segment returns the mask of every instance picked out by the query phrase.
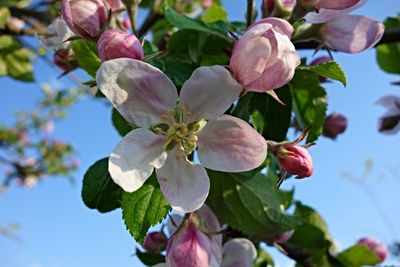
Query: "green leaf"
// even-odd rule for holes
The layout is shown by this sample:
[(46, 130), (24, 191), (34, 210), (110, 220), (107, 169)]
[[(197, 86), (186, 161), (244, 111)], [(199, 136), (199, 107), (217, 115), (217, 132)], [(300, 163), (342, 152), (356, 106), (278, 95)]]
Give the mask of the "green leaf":
[(268, 177), (263, 174), (251, 172), (243, 173), (225, 173), (208, 170), (211, 185), (207, 203), (217, 215), (222, 222), (227, 223), (234, 228), (247, 233), (253, 233), (261, 235), (270, 235), (280, 233), (292, 229), (301, 224), (301, 220), (293, 216), (284, 214), (281, 210), (282, 203), (284, 202), (283, 198), (276, 186), (277, 177)]
[(118, 185), (114, 183), (108, 171), (108, 158), (103, 158), (92, 165), (87, 171), (84, 176), (83, 182), (82, 193), (82, 198), (86, 206), (92, 209), (96, 209), (101, 213), (108, 212), (120, 207), (121, 203), (122, 189)]
[(4, 76), (7, 75), (7, 66), (2, 56), (0, 56), (0, 76)]
[(76, 56), (77, 61), (81, 68), (85, 70), (88, 74), (95, 78), (97, 70), (99, 68), (101, 64), (101, 60), (98, 56), (97, 46), (95, 42), (84, 40), (78, 39), (80, 40), (76, 40), (72, 41), (72, 46)]
[(264, 121), (264, 128), (263, 135), (267, 140), (281, 141), (285, 140), (287, 132), (290, 126), (291, 121), (292, 101), (292, 97), (290, 89), (288, 86), (284, 86), (275, 90), (277, 96), (286, 104), (284, 105), (277, 102), (274, 98), (267, 94), (263, 93), (253, 93), (253, 94), (249, 108), (251, 113), (257, 110), (263, 115)]
[(124, 136), (134, 129), (135, 129), (135, 127), (128, 123), (122, 115), (114, 108), (112, 110), (112, 121), (113, 125), (118, 132), (121, 136)]
[(227, 38), (224, 34), (211, 27), (207, 26), (203, 21), (196, 20), (180, 14), (178, 13), (174, 10), (167, 6), (165, 8), (165, 12), (164, 14), (167, 21), (172, 25), (180, 29), (189, 29), (208, 33), (214, 35), (216, 35), (222, 38)]
[(29, 82), (34, 81), (32, 63), (31, 65), (30, 58), (33, 54), (30, 50), (26, 49), (18, 40), (11, 37), (7, 35), (2, 35), (0, 38), (0, 59), (3, 63), (1, 67), (2, 69), (0, 75), (8, 75), (13, 78), (22, 81)]
[(299, 67), (299, 69), (313, 72), (323, 77), (339, 81), (340, 82), (345, 86), (346, 86), (347, 81), (346, 76), (343, 70), (339, 64), (337, 62), (333, 61), (329, 61), (329, 62), (322, 63), (317, 65), (309, 66), (303, 66)]
[(191, 63), (187, 63), (175, 58), (156, 58), (149, 61), (148, 63), (158, 68), (164, 72), (174, 83), (179, 89), (187, 79), (188, 80), (191, 75), (197, 66)]
[(254, 263), (253, 267), (275, 267), (273, 259), (270, 254), (269, 254), (264, 250), (260, 248), (257, 251), (257, 257)]
[[(398, 42), (396, 43), (384, 44), (377, 46), (377, 59), (378, 63), (382, 70), (386, 72), (396, 74), (400, 74), (400, 66), (398, 63), (400, 60), (400, 43)], [(384, 23), (386, 30), (390, 31), (390, 29), (395, 28), (400, 26), (400, 16), (396, 17), (390, 17), (386, 19)]]
[(213, 5), (205, 11), (201, 19), (206, 23), (213, 23), (218, 21), (222, 21), (227, 22), (228, 20), (227, 13), (225, 9), (221, 6), (215, 5)]
[(159, 223), (167, 215), (171, 208), (168, 202), (162, 193), (154, 173), (146, 182), (143, 186), (133, 193), (124, 192), (122, 198), (122, 203), (123, 219), (128, 230), (138, 243), (142, 244), (149, 228)]
[(136, 255), (142, 263), (146, 265), (147, 266), (153, 266), (159, 263), (161, 263), (165, 262), (165, 256), (160, 254), (145, 252), (141, 252), (140, 250), (136, 249)]
[(4, 29), (6, 25), (7, 21), (9, 18), (11, 14), (10, 13), (9, 9), (5, 7), (0, 7), (0, 29)]
[(359, 267), (367, 265), (370, 266), (380, 263), (380, 258), (365, 246), (360, 244), (357, 244), (345, 250), (338, 255), (337, 254), (337, 259), (347, 267)]
[(319, 78), (317, 74), (310, 72), (301, 70), (297, 70), (295, 75), (289, 85), (292, 91), (294, 110), (298, 124), (304, 129), (308, 127), (312, 127), (307, 139), (308, 142), (313, 142), (322, 134), (324, 121), (325, 121), (327, 106), (327, 97), (324, 88), (320, 86)]
[(262, 114), (257, 110), (256, 110), (251, 114), (251, 118), (254, 128), (261, 134), (262, 134), (264, 129), (264, 118)]

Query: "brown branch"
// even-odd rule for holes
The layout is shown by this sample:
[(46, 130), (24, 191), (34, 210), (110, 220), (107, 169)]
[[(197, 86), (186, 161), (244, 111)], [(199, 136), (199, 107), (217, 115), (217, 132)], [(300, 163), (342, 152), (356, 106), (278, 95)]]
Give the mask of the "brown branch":
[(254, 0), (247, 0), (247, 5), (246, 20), (246, 24), (248, 28), (252, 23), (253, 21), (253, 12)]
[[(398, 28), (386, 29), (384, 34), (382, 38), (376, 45), (377, 46), (384, 44), (400, 42), (400, 27), (396, 27)], [(306, 42), (301, 42), (295, 43), (296, 50), (297, 49), (317, 49), (320, 45), (320, 43), (315, 41), (304, 41)]]
[(142, 25), (138, 31), (138, 37), (140, 38), (150, 30), (154, 25), (157, 22), (164, 17), (164, 15), (158, 12), (161, 2), (160, 0), (155, 0), (153, 3), (153, 4), (148, 15), (144, 21)]

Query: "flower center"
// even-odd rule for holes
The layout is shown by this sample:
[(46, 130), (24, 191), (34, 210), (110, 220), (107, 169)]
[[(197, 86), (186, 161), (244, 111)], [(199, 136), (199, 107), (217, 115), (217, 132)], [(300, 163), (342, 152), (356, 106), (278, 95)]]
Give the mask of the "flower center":
[(170, 151), (177, 145), (179, 145), (180, 149), (188, 155), (194, 151), (196, 147), (196, 144), (198, 139), (196, 135), (205, 125), (207, 121), (202, 120), (190, 123), (189, 124), (182, 121), (181, 111), (179, 112), (171, 111), (166, 115), (164, 115), (164, 123), (153, 127), (154, 132), (165, 136), (165, 142), (164, 147), (166, 151)]

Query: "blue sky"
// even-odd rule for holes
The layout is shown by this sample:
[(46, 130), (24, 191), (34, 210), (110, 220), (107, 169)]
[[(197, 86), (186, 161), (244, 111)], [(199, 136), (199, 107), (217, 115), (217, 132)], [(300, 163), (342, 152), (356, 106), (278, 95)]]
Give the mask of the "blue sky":
[[(338, 111), (346, 115), (349, 121), (349, 126), (345, 134), (339, 137), (336, 142), (322, 137), (310, 151), (314, 159), (315, 171), (313, 177), (304, 180), (290, 181), (284, 184), (285, 188), (296, 188), (295, 198), (317, 209), (327, 221), (331, 232), (341, 248), (347, 247), (363, 236), (373, 236), (385, 242), (400, 240), (400, 215), (398, 210), (400, 183), (400, 159), (396, 150), (400, 148), (399, 135), (385, 136), (377, 133), (377, 119), (385, 111), (374, 103), (382, 96), (388, 94), (399, 94), (399, 87), (391, 86), (390, 82), (400, 80), (399, 76), (389, 75), (381, 71), (375, 61), (375, 51), (371, 50), (360, 54), (352, 55), (337, 53), (333, 56), (342, 66), (348, 77), (348, 85), (345, 89), (337, 82), (326, 85), (329, 98), (329, 112)], [(106, 103), (87, 98), (73, 107), (66, 120), (56, 124), (54, 135), (58, 138), (72, 142), (77, 150), (82, 165), (75, 175), (75, 185), (63, 179), (49, 179), (31, 190), (15, 187), (0, 196), (0, 226), (4, 226), (11, 222), (18, 222), (23, 226), (17, 233), (24, 241), (20, 243), (0, 236), (0, 248), (2, 256), (0, 267), (79, 267), (140, 266), (139, 260), (131, 256), (134, 251), (135, 243), (126, 230), (121, 217), (121, 211), (117, 210), (107, 214), (100, 214), (85, 207), (80, 195), (82, 177), (86, 169), (98, 159), (107, 156), (121, 139), (112, 127), (110, 108)], [(0, 101), (0, 123), (11, 123), (13, 112), (20, 109), (31, 109), (40, 95), (37, 85), (20, 83), (7, 78), (0, 78), (2, 97)], [(400, 9), (398, 0), (371, 1), (352, 13), (367, 15), (375, 19), (382, 20), (389, 15), (395, 15)], [(394, 234), (390, 231), (361, 187), (346, 179), (342, 174), (345, 170), (361, 177), (393, 226)], [(65, 77), (60, 80), (55, 79), (60, 72), (49, 67), (37, 59), (35, 70), (37, 81), (69, 86), (68, 81)], [(230, 18), (237, 20), (242, 19), (246, 1), (225, 1)], [(280, 266), (294, 266), (273, 249), (269, 248)], [(369, 176), (362, 176), (364, 164), (367, 159), (373, 160), (374, 166)], [(395, 259), (390, 258), (386, 263), (396, 263)], [(310, 56), (311, 52), (301, 53)]]

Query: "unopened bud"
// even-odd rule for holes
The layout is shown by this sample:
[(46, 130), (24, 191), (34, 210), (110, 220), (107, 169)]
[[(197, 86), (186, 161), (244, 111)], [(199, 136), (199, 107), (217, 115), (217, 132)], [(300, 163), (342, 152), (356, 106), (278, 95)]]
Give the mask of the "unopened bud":
[(265, 240), (269, 243), (286, 243), (292, 236), (294, 232), (294, 230), (290, 230), (283, 233), (267, 237)]
[(342, 114), (334, 112), (326, 118), (323, 127), (323, 135), (330, 138), (335, 139), (336, 139), (337, 136), (345, 131), (347, 127), (347, 118), (342, 115)]
[(61, 12), (65, 21), (71, 30), (76, 34), (80, 36), (85, 38), (96, 39), (102, 32), (109, 21), (109, 15), (110, 7), (107, 1), (99, 0), (62, 0)]
[(97, 44), (98, 45), (99, 55), (102, 61), (119, 58), (130, 58), (139, 60), (143, 60), (144, 56), (144, 52), (141, 43), (135, 35), (129, 34), (123, 31), (115, 29), (110, 29), (103, 33), (100, 37)]
[(296, 3), (296, 0), (263, 0), (262, 3), (262, 14), (263, 18), (270, 17), (282, 17), (280, 18), (286, 17), (290, 15)]
[(58, 67), (64, 71), (69, 71), (75, 68), (74, 63), (74, 57), (73, 53), (71, 49), (60, 49), (56, 51), (55, 52), (53, 58), (54, 64)]
[(145, 250), (152, 253), (156, 253), (158, 254), (165, 250), (167, 246), (168, 241), (164, 233), (160, 232), (152, 232), (148, 234), (147, 235), (144, 244), (142, 245)]
[(375, 239), (368, 237), (366, 237), (359, 240), (358, 243), (364, 245), (369, 249), (376, 255), (380, 258), (380, 259), (382, 263), (385, 259), (388, 253), (388, 249), (386, 245)]
[(288, 146), (279, 148), (277, 155), (276, 155), (283, 170), (287, 172), (298, 176), (295, 178), (303, 178), (311, 176), (314, 168), (312, 159), (307, 149), (301, 146), (294, 145), (292, 146)]

